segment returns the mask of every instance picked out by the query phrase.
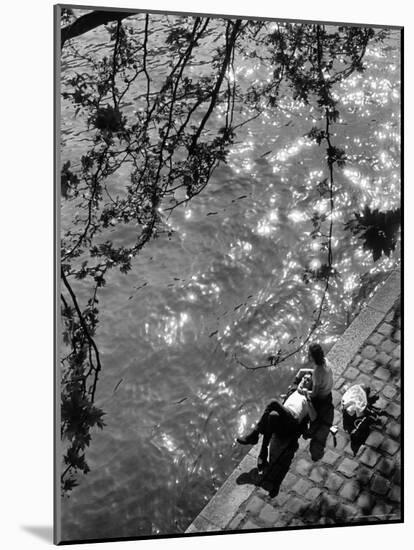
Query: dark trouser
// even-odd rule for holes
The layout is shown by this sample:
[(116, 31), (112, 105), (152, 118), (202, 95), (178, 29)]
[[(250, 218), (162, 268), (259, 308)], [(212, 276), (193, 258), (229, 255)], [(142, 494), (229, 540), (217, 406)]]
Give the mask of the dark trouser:
[(257, 424), (258, 431), (263, 434), (262, 449), (261, 447), (260, 456), (267, 458), (267, 451), (270, 440), (273, 434), (284, 437), (294, 435), (300, 433), (301, 425), (290, 410), (276, 400), (272, 400), (267, 406), (262, 416)]
[(311, 401), (314, 408), (316, 412), (318, 417), (322, 416), (323, 415), (325, 410), (330, 408), (331, 406), (332, 408), (332, 395), (330, 392), (327, 396), (321, 397), (314, 397)]

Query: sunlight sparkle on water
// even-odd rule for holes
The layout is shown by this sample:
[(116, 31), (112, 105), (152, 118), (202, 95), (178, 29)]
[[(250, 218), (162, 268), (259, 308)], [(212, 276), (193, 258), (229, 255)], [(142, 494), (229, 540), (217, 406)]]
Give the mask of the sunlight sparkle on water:
[(287, 147), (280, 151), (276, 154), (275, 159), (278, 161), (284, 162), (290, 158), (298, 154), (305, 145), (309, 146), (310, 145), (308, 141), (301, 137), (296, 140), (290, 147)]
[(301, 212), (301, 211), (294, 209), (296, 210), (293, 210), (289, 213), (288, 218), (292, 220), (295, 223), (302, 222), (306, 220), (307, 220), (308, 216), (305, 212)]
[(310, 269), (314, 271), (318, 270), (321, 266), (321, 261), (319, 259), (315, 258), (310, 262)]
[(230, 250), (227, 255), (233, 260), (240, 260), (244, 258), (244, 257), (248, 257), (253, 248), (251, 242), (237, 240), (236, 243), (232, 243), (230, 246)]
[(173, 345), (179, 341), (183, 343), (183, 336), (181, 328), (182, 329), (186, 323), (187, 324), (190, 319), (189, 314), (185, 312), (181, 312), (178, 317), (176, 316), (169, 316), (165, 318), (164, 323), (163, 329), (161, 333), (161, 336), (167, 345)]
[(278, 214), (277, 210), (271, 210), (268, 214), (257, 223), (256, 229), (256, 233), (263, 236), (269, 236), (273, 234), (277, 230)]
[(217, 378), (215, 374), (213, 373), (207, 373), (207, 380), (209, 384), (215, 384), (217, 380)]

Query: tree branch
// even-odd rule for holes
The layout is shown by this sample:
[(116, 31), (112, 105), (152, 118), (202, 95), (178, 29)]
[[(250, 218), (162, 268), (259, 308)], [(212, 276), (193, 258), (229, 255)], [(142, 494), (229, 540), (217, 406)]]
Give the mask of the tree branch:
[(136, 12), (124, 12), (120, 13), (115, 11), (101, 11), (97, 10), (88, 13), (80, 17), (70, 24), (61, 29), (61, 49), (67, 40), (81, 35), (102, 25), (104, 25), (112, 21), (120, 21), (130, 16), (135, 15)]

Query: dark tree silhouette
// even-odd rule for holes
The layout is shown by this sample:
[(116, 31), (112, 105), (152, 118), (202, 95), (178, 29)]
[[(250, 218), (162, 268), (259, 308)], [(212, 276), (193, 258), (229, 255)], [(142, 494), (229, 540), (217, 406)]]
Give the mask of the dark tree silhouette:
[(79, 36), (98, 27), (114, 21), (120, 21), (136, 13), (134, 12), (123, 11), (125, 12), (110, 11), (96, 10), (81, 16), (63, 27), (61, 30), (61, 47), (63, 47), (66, 41)]

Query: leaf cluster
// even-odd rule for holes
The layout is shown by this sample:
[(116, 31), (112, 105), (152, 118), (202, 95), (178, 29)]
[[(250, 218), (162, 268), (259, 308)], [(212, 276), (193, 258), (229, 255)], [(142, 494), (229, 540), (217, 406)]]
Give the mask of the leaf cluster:
[(363, 246), (365, 250), (371, 251), (374, 262), (378, 260), (384, 253), (388, 258), (393, 250), (395, 250), (398, 232), (401, 226), (401, 209), (399, 208), (382, 212), (377, 209), (372, 210), (366, 205), (362, 213), (354, 212), (354, 218), (345, 224), (345, 228), (349, 230), (363, 241)]

